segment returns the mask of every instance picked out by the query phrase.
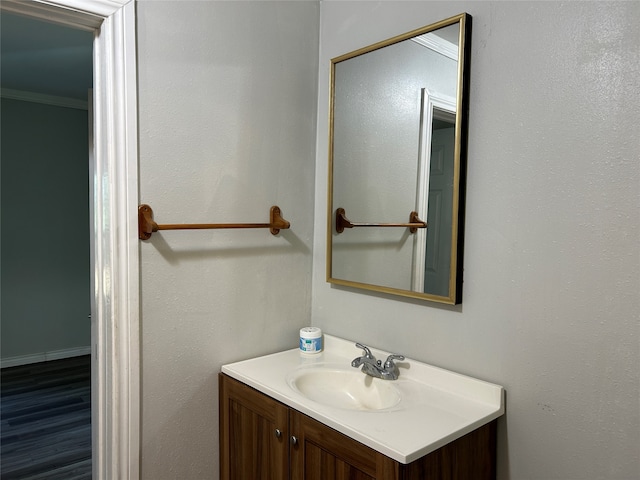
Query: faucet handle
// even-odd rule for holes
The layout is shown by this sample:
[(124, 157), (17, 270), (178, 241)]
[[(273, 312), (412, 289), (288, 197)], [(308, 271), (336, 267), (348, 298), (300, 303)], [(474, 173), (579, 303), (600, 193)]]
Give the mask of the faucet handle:
[(365, 353), (365, 357), (370, 359), (374, 359), (375, 358), (372, 354), (369, 348), (365, 345), (360, 343), (356, 343), (355, 346), (362, 349)]
[(384, 364), (385, 368), (390, 367), (394, 365), (394, 360), (398, 360), (402, 361), (406, 358), (402, 355), (397, 354), (393, 354), (388, 356)]

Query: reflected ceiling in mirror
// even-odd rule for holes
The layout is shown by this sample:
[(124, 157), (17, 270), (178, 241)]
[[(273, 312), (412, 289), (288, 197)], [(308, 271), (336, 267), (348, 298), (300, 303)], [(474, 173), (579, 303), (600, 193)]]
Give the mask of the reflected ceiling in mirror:
[(462, 14), (341, 56), (331, 60), (331, 86), (327, 264), (327, 282), (449, 304), (461, 303), (463, 236), (463, 206), (466, 156), (468, 55), (470, 34), (470, 16)]

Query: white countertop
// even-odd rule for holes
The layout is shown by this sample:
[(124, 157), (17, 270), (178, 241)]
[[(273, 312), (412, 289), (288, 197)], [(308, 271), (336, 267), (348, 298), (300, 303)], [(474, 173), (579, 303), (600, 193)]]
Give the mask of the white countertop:
[[(355, 347), (356, 343), (324, 334), (324, 352), (317, 354), (302, 354), (298, 348), (222, 366), (222, 372), (368, 446), (402, 463), (407, 464), (435, 450), (501, 416), (504, 412), (504, 392), (501, 386), (475, 379), (410, 359), (398, 363), (400, 375), (398, 380), (391, 381), (401, 394), (402, 398), (398, 404), (388, 409), (369, 411), (352, 410), (332, 407), (312, 401), (291, 387), (288, 381), (290, 375), (301, 368), (324, 365), (351, 368), (351, 360), (361, 355), (362, 351)], [(371, 349), (376, 358), (384, 360), (389, 352)]]

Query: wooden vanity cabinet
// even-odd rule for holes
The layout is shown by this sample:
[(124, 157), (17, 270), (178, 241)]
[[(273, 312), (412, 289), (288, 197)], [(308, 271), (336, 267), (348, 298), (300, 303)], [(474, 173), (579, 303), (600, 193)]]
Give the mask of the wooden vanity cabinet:
[(220, 460), (221, 479), (248, 480), (282, 480), (289, 479), (289, 408), (277, 401), (238, 381), (223, 374), (219, 374)]
[(220, 468), (222, 480), (447, 480), (487, 480), (495, 478), (496, 438), (496, 420), (409, 464), (402, 464), (222, 373), (219, 376), (220, 408)]

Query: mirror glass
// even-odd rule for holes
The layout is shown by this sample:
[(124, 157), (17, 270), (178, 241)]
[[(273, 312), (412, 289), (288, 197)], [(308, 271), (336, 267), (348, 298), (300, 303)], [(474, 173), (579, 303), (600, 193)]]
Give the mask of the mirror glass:
[(331, 60), (331, 85), (327, 279), (330, 283), (452, 304), (461, 302), (464, 176), (466, 160), (467, 101), (466, 95), (470, 18), (466, 13), (341, 56)]

